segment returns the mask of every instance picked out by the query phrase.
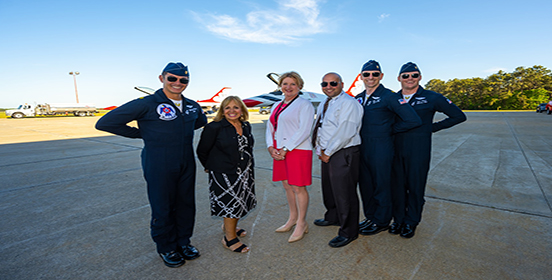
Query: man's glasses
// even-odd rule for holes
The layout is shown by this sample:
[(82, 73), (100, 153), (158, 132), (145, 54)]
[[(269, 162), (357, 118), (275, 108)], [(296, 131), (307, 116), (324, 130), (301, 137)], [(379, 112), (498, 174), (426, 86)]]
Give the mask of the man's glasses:
[(420, 77), (420, 74), (418, 73), (415, 73), (411, 74), (403, 74), (400, 76), (404, 79), (408, 79), (409, 77), (413, 77), (411, 78), (415, 79)]
[(179, 80), (181, 84), (188, 84), (189, 80), (184, 78), (182, 78), (178, 79), (177, 77), (173, 76), (168, 76), (167, 79), (170, 82), (177, 82), (175, 81)]
[(332, 82), (327, 83), (329, 82), (322, 82), (321, 85), (323, 87), (327, 87), (329, 85), (333, 87), (334, 87), (338, 86), (338, 82), (334, 81), (330, 81)]
[(374, 77), (379, 77), (381, 73), (382, 72), (371, 72), (373, 73), (368, 72), (364, 72), (363, 71), (362, 76), (368, 78), (366, 77), (370, 77), (371, 74)]

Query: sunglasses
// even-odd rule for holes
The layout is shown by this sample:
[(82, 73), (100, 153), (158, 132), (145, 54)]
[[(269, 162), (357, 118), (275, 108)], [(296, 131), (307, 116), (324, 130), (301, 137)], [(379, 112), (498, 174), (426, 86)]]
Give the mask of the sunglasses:
[(371, 74), (374, 77), (379, 77), (381, 73), (382, 72), (371, 72), (373, 73), (367, 72), (363, 72), (362, 75), (364, 77), (370, 77)]
[(184, 78), (182, 78), (178, 79), (177, 77), (173, 76), (168, 76), (167, 79), (170, 82), (177, 82), (175, 81), (179, 80), (181, 84), (188, 84), (189, 80)]
[(327, 83), (329, 82), (322, 82), (321, 85), (323, 87), (327, 87), (329, 85), (333, 87), (334, 87), (338, 86), (338, 82), (332, 81), (331, 82)]
[(420, 77), (420, 74), (418, 73), (415, 73), (411, 74), (403, 74), (400, 76), (404, 79), (408, 79), (409, 77), (413, 77), (411, 78), (415, 79)]

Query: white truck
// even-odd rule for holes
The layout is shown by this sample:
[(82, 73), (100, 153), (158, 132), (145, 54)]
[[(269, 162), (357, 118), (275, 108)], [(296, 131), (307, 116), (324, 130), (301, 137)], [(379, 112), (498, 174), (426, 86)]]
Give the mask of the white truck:
[(39, 104), (35, 105), (27, 104), (21, 105), (16, 109), (5, 110), (6, 117), (18, 118), (22, 118), (28, 116), (35, 116), (58, 115), (67, 115), (71, 114), (77, 116), (92, 116), (98, 112), (96, 108), (93, 104), (81, 103), (52, 103), (48, 104), (47, 103), (43, 104)]

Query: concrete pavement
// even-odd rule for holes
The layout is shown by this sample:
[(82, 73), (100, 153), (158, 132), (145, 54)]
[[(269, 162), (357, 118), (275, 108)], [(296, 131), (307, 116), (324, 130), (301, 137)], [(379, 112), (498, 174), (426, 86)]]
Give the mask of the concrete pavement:
[[(291, 244), (287, 242), (290, 233), (274, 233), (275, 229), (287, 220), (287, 205), (281, 184), (271, 182), (271, 161), (264, 144), (265, 117), (251, 112), (255, 139), (257, 208), (240, 222), (240, 226), (248, 230), (248, 236), (241, 240), (252, 248), (249, 254), (235, 254), (222, 247), (221, 219), (210, 216), (206, 173), (198, 171), (196, 190), (197, 212), (195, 232), (192, 242), (201, 252), (201, 257), (175, 269), (165, 267), (155, 251), (155, 246), (149, 235), (149, 208), (139, 158), (142, 141), (109, 135), (92, 129), (98, 117), (74, 118), (0, 119), (0, 279), (549, 279), (552, 274), (552, 117), (532, 112), (467, 112), (468, 122), (434, 135), (432, 165), (427, 187), (424, 217), (413, 239), (405, 239), (384, 232), (374, 236), (362, 236), (344, 248), (331, 248), (327, 244), (337, 233), (337, 227), (317, 227), (310, 223), (310, 231), (303, 240)], [(308, 188), (310, 194), (309, 221), (322, 217), (324, 210), (321, 199), (319, 164), (315, 159), (313, 185)]]

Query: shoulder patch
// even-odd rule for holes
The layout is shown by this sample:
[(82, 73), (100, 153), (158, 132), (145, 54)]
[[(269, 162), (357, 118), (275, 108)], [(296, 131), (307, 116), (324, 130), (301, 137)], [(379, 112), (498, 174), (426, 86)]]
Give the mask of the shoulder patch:
[(398, 100), (399, 104), (407, 104), (408, 103), (407, 100), (403, 99), (400, 99)]

